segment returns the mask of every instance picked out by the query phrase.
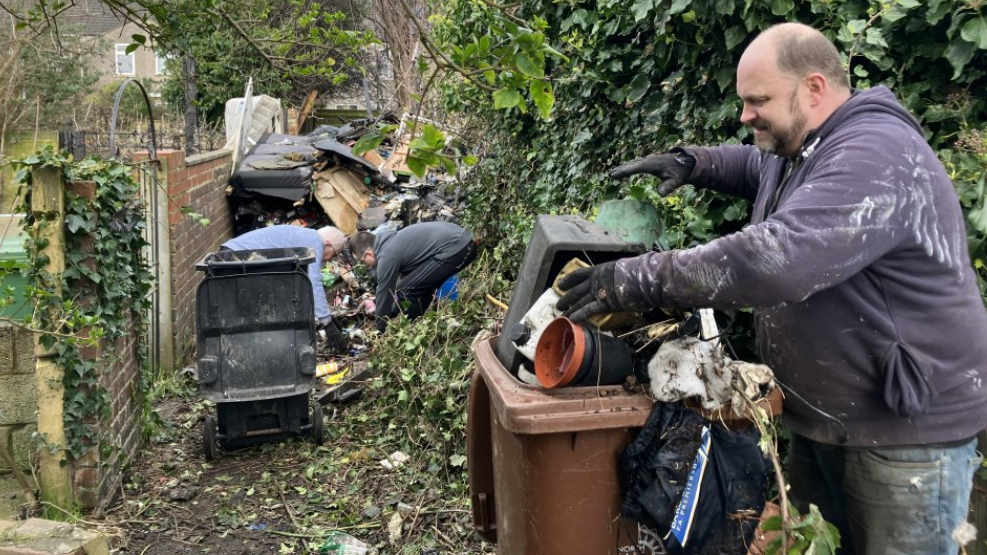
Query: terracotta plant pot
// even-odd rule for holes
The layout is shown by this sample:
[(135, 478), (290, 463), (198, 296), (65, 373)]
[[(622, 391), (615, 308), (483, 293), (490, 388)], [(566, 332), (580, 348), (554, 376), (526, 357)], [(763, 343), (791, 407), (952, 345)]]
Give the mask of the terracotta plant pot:
[(536, 347), (535, 358), (535, 373), (540, 384), (546, 388), (571, 386), (612, 385), (621, 383), (633, 370), (633, 361), (630, 347), (625, 343), (613, 337), (575, 323), (564, 317), (554, 320), (545, 327)]

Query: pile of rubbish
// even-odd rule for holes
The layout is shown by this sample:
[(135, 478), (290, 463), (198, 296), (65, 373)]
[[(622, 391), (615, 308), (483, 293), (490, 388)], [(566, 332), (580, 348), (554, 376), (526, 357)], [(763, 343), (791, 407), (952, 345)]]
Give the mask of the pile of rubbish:
[(530, 385), (551, 389), (560, 387), (625, 384), (632, 388), (647, 383), (654, 400), (667, 403), (689, 401), (700, 409), (712, 412), (723, 410), (722, 417), (739, 418), (749, 415), (746, 399), (764, 399), (775, 386), (773, 374), (766, 365), (730, 360), (718, 339), (719, 333), (711, 310), (669, 312), (659, 311), (647, 314), (627, 313), (596, 315), (583, 324), (570, 321), (555, 307), (564, 292), (558, 285), (565, 275), (588, 264), (575, 257), (557, 275), (552, 286), (542, 294), (513, 328), (507, 331), (515, 347), (527, 360), (518, 370), (518, 378)]
[[(260, 136), (233, 173), (227, 192), (233, 214), (234, 236), (272, 225), (294, 225), (316, 229), (331, 224), (348, 236), (359, 231), (374, 231), (386, 226), (403, 227), (414, 223), (432, 221), (456, 222), (465, 205), (464, 196), (454, 176), (435, 170), (418, 179), (406, 164), (411, 140), (407, 116), (400, 120), (390, 114), (378, 119), (356, 120), (340, 127), (324, 125), (303, 136), (266, 133)], [(318, 339), (317, 362), (325, 371), (316, 380), (317, 398), (322, 403), (345, 402), (358, 393), (361, 382), (369, 377), (367, 366), (368, 340), (364, 332), (374, 313), (374, 280), (365, 267), (350, 268), (339, 256), (322, 268), (323, 284), (334, 319), (341, 324), (348, 344), (348, 352), (330, 354), (323, 338)], [(397, 139), (387, 139), (378, 147), (358, 157), (351, 148), (359, 138), (374, 131), (379, 123), (398, 124)]]
[[(261, 136), (232, 175), (227, 191), (233, 211), (234, 236), (268, 225), (288, 224), (314, 228), (332, 224), (348, 235), (357, 231), (372, 230), (388, 222), (401, 226), (424, 221), (455, 221), (465, 207), (463, 194), (454, 176), (431, 171), (422, 178), (413, 175), (407, 165), (410, 137), (403, 126), (399, 128), (396, 140), (387, 141), (362, 156), (354, 155), (351, 148), (357, 139), (373, 130), (378, 120), (358, 120), (340, 127), (322, 125), (306, 136), (296, 136), (268, 133)], [(387, 115), (383, 122), (399, 121)]]

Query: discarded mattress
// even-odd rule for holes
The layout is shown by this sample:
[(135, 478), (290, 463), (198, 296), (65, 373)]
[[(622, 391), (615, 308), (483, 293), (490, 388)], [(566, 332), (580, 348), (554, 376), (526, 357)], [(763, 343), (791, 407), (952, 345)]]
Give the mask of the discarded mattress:
[(269, 133), (261, 137), (245, 156), (231, 178), (230, 182), (237, 196), (248, 198), (258, 195), (262, 195), (296, 201), (302, 198), (311, 191), (312, 167), (307, 164), (292, 168), (276, 169), (256, 169), (253, 164), (263, 167), (271, 167), (280, 159), (285, 159), (286, 155), (296, 154), (307, 159), (313, 158), (318, 152), (302, 137)]

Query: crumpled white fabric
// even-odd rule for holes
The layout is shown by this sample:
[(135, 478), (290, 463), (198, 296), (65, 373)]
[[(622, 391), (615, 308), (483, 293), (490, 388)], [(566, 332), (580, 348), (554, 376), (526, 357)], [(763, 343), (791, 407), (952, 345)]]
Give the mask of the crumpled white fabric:
[(774, 375), (767, 365), (731, 360), (718, 342), (704, 341), (690, 335), (663, 343), (648, 365), (652, 393), (659, 402), (675, 402), (689, 398), (697, 399), (704, 409), (716, 410), (729, 403), (735, 414), (741, 414), (745, 406), (744, 398), (755, 399), (761, 397), (761, 392), (774, 387)]

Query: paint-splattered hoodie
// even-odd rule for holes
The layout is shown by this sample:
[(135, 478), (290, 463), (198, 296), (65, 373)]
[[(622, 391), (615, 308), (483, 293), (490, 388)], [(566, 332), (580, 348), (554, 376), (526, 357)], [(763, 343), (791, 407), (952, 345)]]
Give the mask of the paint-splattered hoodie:
[(951, 443), (971, 438), (987, 426), (987, 319), (968, 254), (963, 215), (950, 180), (915, 121), (884, 86), (856, 93), (805, 141), (797, 160), (789, 160), (746, 145), (683, 149), (697, 159), (690, 183), (752, 199), (752, 222), (744, 230), (691, 249), (645, 255), (620, 261), (615, 272), (619, 299), (625, 308), (666, 307), (755, 308), (759, 353), (781, 381), (797, 394), (785, 397), (785, 422), (796, 432), (817, 441), (852, 446), (885, 446)]

